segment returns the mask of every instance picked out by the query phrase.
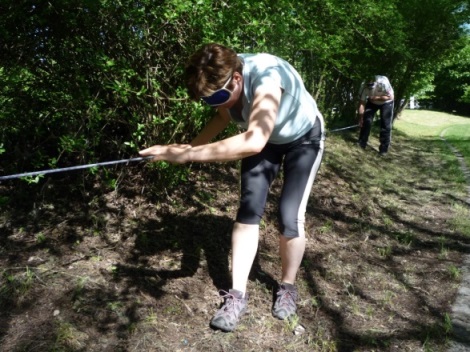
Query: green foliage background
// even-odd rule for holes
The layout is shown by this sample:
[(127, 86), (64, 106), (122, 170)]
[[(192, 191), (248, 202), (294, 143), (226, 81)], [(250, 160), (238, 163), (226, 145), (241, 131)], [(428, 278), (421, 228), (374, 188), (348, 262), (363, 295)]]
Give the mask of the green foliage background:
[[(298, 69), (327, 119), (327, 126), (342, 126), (355, 121), (356, 98), (362, 78), (371, 73), (382, 74), (390, 77), (396, 93), (397, 113), (402, 109), (410, 95), (436, 84), (435, 77), (439, 68), (459, 71), (458, 60), (450, 60), (469, 43), (462, 44), (462, 38), (467, 38), (462, 26), (469, 15), (468, 0), (381, 0), (372, 2), (367, 0), (251, 1), (242, 0), (220, 1), (199, 0), (195, 1), (180, 0), (156, 1), (78, 0), (62, 1), (4, 0), (0, 5), (0, 134), (0, 173), (5, 174), (130, 157), (144, 146), (180, 141), (189, 142), (209, 117), (211, 110), (200, 104), (189, 101), (181, 79), (182, 70), (187, 57), (204, 42), (218, 42), (232, 47), (239, 52), (269, 52), (286, 58)], [(184, 169), (162, 163), (154, 166), (159, 172), (153, 175), (164, 180), (184, 178)], [(468, 86), (463, 78), (459, 88), (463, 96), (454, 98), (468, 103)]]

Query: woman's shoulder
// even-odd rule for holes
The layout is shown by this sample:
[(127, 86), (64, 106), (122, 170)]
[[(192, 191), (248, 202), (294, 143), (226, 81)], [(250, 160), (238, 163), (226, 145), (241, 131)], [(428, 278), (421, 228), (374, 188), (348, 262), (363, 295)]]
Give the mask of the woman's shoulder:
[(245, 62), (266, 63), (276, 63), (282, 60), (278, 57), (274, 55), (267, 53), (243, 53), (237, 55), (242, 58)]

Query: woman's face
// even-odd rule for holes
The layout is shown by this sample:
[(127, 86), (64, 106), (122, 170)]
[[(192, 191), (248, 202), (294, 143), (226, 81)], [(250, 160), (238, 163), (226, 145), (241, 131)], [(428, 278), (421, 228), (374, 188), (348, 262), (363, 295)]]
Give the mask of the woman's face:
[(243, 93), (243, 78), (241, 74), (237, 72), (234, 72), (230, 83), (227, 88), (227, 89), (231, 91), (232, 93), (228, 101), (216, 107), (220, 108), (224, 108), (229, 109), (233, 107)]

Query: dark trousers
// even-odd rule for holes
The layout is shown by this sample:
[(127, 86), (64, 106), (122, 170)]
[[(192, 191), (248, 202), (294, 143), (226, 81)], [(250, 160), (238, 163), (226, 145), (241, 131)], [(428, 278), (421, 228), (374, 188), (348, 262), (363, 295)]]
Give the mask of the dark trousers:
[(260, 153), (242, 159), (241, 168), (241, 194), (240, 205), (237, 215), (236, 221), (243, 224), (259, 224), (264, 212), (270, 186), (280, 170), (282, 165), (283, 171), (283, 183), (281, 195), (279, 202), (279, 217), (281, 234), (289, 238), (305, 236), (304, 231), (305, 216), (307, 203), (315, 177), (321, 164), (324, 146), (322, 138), (324, 124), (317, 119), (314, 128), (304, 136), (293, 142), (279, 145), (268, 143)]
[(363, 119), (363, 123), (360, 131), (359, 138), (359, 143), (362, 147), (366, 146), (368, 141), (372, 125), (373, 120), (377, 110), (380, 110), (380, 134), (379, 138), (380, 142), (379, 152), (387, 152), (391, 142), (391, 134), (393, 118), (393, 101), (382, 105), (377, 105), (367, 101), (365, 108)]

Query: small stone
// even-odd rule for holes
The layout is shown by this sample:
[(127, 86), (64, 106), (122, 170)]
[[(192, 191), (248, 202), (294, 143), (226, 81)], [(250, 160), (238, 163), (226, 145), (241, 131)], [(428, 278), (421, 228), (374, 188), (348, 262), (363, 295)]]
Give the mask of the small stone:
[(36, 266), (44, 263), (46, 261), (42, 259), (42, 258), (34, 256), (30, 256), (32, 257), (29, 257), (27, 262), (29, 266)]
[(294, 335), (300, 335), (304, 333), (305, 331), (305, 327), (301, 326), (303, 325), (300, 325), (300, 324), (295, 327), (293, 333), (294, 331)]

